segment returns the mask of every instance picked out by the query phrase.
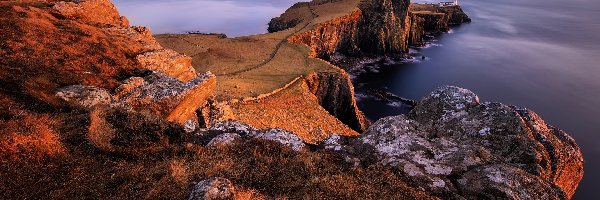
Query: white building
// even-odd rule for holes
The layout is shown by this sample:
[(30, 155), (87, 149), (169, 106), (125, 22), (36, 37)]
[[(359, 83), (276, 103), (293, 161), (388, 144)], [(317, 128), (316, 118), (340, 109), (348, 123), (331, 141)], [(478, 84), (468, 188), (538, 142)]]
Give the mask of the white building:
[(458, 0), (455, 0), (452, 2), (447, 1), (449, 2), (440, 2), (439, 5), (443, 7), (446, 6), (455, 6), (459, 5), (459, 4)]

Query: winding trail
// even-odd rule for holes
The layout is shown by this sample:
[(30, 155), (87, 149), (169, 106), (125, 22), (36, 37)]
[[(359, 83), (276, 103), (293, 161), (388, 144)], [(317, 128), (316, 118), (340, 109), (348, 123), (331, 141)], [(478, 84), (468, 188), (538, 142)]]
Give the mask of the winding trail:
[[(266, 65), (272, 61), (275, 58), (279, 51), (285, 43), (287, 43), (288, 39), (302, 31), (310, 25), (314, 19), (318, 17), (318, 16), (314, 11), (311, 5), (309, 3), (308, 7), (311, 14), (311, 19), (309, 19), (307, 23), (296, 31), (292, 33), (291, 33), (284, 38), (275, 46), (274, 50), (270, 53), (269, 57), (260, 63), (243, 67), (244, 69), (232, 72), (215, 74), (215, 75), (220, 76), (231, 76), (238, 75), (245, 72), (251, 71)], [(184, 38), (179, 36), (175, 36), (175, 37), (193, 45), (197, 46), (201, 46), (199, 44), (195, 43)], [(191, 56), (192, 58), (197, 56), (203, 52), (199, 53), (198, 53)]]
[(241, 73), (247, 72), (261, 67), (264, 66), (272, 61), (275, 57), (283, 45), (287, 42), (289, 38), (297, 34), (302, 31), (310, 25), (314, 19), (318, 17), (318, 16), (314, 11), (310, 4), (308, 5), (311, 16), (311, 17), (305, 25), (296, 31), (288, 35), (278, 43), (273, 51), (266, 60), (258, 64), (245, 67), (246, 69), (239, 70), (234, 72), (217, 74), (215, 75), (220, 76), (227, 76), (238, 75)]

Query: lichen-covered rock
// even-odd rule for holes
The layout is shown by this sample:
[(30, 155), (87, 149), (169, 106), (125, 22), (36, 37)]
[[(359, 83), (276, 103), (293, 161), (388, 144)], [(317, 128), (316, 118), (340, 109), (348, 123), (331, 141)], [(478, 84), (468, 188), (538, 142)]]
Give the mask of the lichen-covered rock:
[(278, 129), (266, 129), (268, 130), (263, 130), (255, 133), (251, 136), (254, 138), (262, 139), (271, 141), (276, 142), (289, 147), (293, 149), (295, 151), (300, 151), (306, 148), (306, 145), (303, 140), (296, 135), (290, 132), (284, 130)]
[(397, 168), (406, 177), (406, 181), (416, 187), (438, 195), (471, 198), (499, 195), (506, 198), (536, 199), (564, 199), (572, 196), (583, 174), (583, 159), (579, 148), (571, 137), (559, 130), (547, 125), (532, 111), (516, 108), (498, 103), (480, 103), (478, 96), (468, 90), (456, 87), (444, 86), (422, 99), (410, 114), (385, 118), (378, 121), (365, 132), (359, 143), (369, 145), (377, 152), (379, 163)]
[(226, 145), (238, 139), (256, 139), (272, 141), (291, 148), (296, 151), (301, 151), (306, 149), (306, 145), (302, 139), (295, 134), (281, 129), (258, 129), (240, 121), (228, 120), (213, 123), (210, 127), (197, 131), (191, 140), (191, 142), (202, 145), (213, 146), (217, 146), (222, 143)]
[(189, 200), (223, 200), (234, 199), (235, 195), (235, 189), (233, 185), (230, 180), (223, 178), (210, 178), (212, 179), (207, 179), (199, 182), (194, 186), (188, 199)]
[(56, 96), (60, 99), (66, 102), (72, 106), (87, 108), (91, 108), (98, 105), (108, 105), (112, 103), (113, 99), (110, 93), (105, 90), (104, 89), (92, 86), (74, 85), (61, 88), (57, 91)]
[(236, 133), (242, 136), (245, 136), (253, 134), (259, 130), (243, 122), (239, 121), (231, 120), (226, 120), (228, 121), (224, 121), (216, 122), (209, 127), (209, 130), (216, 131), (226, 132), (231, 133)]
[(190, 119), (184, 122), (183, 127), (185, 131), (185, 132), (190, 133), (195, 131), (199, 126), (199, 125), (197, 121), (198, 120)]
[(225, 133), (215, 137), (209, 142), (207, 146), (210, 147), (224, 146), (232, 144), (235, 140), (243, 139), (242, 138), (239, 134), (235, 133)]
[(338, 151), (344, 150), (343, 149), (344, 147), (342, 143), (341, 144), (342, 136), (338, 135), (339, 134), (335, 134), (323, 141), (323, 148), (327, 150)]
[(457, 182), (465, 196), (482, 199), (567, 199), (567, 194), (555, 185), (546, 181), (540, 181), (539, 177), (526, 172), (518, 167), (502, 164), (477, 167), (461, 175)]
[(152, 72), (152, 74), (144, 77), (133, 77), (125, 81), (120, 87), (116, 89), (119, 97), (118, 102), (124, 106), (129, 107), (135, 110), (147, 112), (165, 117), (167, 120), (183, 124), (195, 115), (197, 109), (203, 105), (208, 97), (211, 96), (216, 84), (216, 77), (209, 72), (203, 74), (199, 74), (193, 79), (187, 82), (183, 82), (176, 78), (164, 74), (160, 72)]

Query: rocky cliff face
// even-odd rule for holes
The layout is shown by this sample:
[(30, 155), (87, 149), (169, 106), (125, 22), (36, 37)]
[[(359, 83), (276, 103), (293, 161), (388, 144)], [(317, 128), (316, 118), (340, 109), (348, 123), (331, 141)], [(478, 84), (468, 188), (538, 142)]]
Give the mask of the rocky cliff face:
[(363, 52), (379, 54), (403, 54), (407, 52), (406, 40), (409, 27), (407, 24), (408, 21), (407, 14), (410, 1), (404, 0), (376, 0), (374, 1), (364, 1), (359, 5), (359, 9), (362, 11), (363, 15), (360, 19), (356, 36), (359, 38), (358, 45)]
[[(454, 87), (442, 87), (421, 100), (410, 114), (381, 119), (373, 125), (357, 141), (344, 143), (339, 137), (328, 140), (325, 147), (339, 151), (353, 152), (364, 158), (365, 148), (371, 148), (377, 157), (374, 162), (395, 167), (405, 180), (415, 187), (443, 197), (475, 199), (483, 198), (520, 199), (569, 199), (574, 193), (577, 186), (583, 175), (583, 159), (580, 149), (572, 138), (564, 132), (547, 124), (536, 114), (532, 111), (498, 103), (480, 103), (477, 95), (465, 89)], [(367, 155), (365, 159), (373, 159)]]
[(354, 97), (354, 89), (348, 74), (342, 70), (338, 72), (319, 72), (311, 74), (306, 78), (306, 81), (310, 90), (317, 98), (321, 106), (327, 110), (330, 114), (334, 116), (354, 130), (360, 132), (366, 130), (370, 124), (363, 114), (358, 108)]
[(453, 6), (439, 7), (438, 5), (426, 4), (411, 4), (409, 11), (409, 18), (411, 22), (410, 34), (408, 44), (412, 46), (422, 46), (427, 40), (426, 36), (433, 36), (448, 32), (450, 27), (470, 22), (471, 20), (462, 9), (460, 6)]
[[(408, 51), (408, 46), (420, 46), (424, 44), (426, 35), (433, 35), (448, 32), (449, 26), (458, 25), (471, 21), (459, 6), (452, 6), (442, 7), (432, 4), (412, 4), (408, 1), (398, 0), (370, 0), (361, 2), (354, 11), (318, 24), (308, 30), (295, 35), (289, 39), (289, 43), (308, 45), (312, 49), (310, 56), (327, 59), (336, 53), (340, 53), (350, 56), (380, 55), (404, 56)], [(295, 5), (279, 17), (272, 20), (269, 30), (273, 32), (297, 26), (301, 22), (309, 19), (299, 17), (300, 8), (312, 7), (331, 2), (323, 1), (315, 1), (308, 3)]]
[(308, 45), (312, 49), (311, 56), (327, 59), (336, 52), (352, 55), (360, 55), (361, 53), (376, 54), (402, 54), (407, 52), (406, 36), (408, 32), (406, 15), (408, 10), (409, 1), (405, 0), (371, 0), (360, 3), (357, 9), (347, 15), (335, 18), (326, 22), (316, 25), (316, 27), (308, 31), (299, 34), (289, 39), (291, 43)]

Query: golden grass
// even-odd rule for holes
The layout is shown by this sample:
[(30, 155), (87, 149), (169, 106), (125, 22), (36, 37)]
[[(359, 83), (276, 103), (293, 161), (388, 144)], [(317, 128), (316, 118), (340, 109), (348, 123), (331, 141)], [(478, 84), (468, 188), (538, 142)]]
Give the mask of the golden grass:
[(341, 122), (318, 104), (316, 97), (309, 91), (308, 87), (304, 81), (300, 80), (295, 83), (288, 88), (269, 97), (255, 101), (241, 102), (231, 104), (232, 112), (235, 119), (245, 122), (257, 128), (280, 128), (294, 133), (300, 137), (306, 142), (311, 143), (316, 143), (334, 134), (338, 134), (354, 136), (359, 134)]
[(61, 143), (58, 135), (51, 127), (56, 124), (55, 120), (46, 115), (40, 115), (23, 112), (21, 116), (13, 116), (18, 119), (14, 119), (9, 121), (0, 121), (0, 149), (0, 159), (4, 160), (23, 159), (31, 159), (38, 160), (47, 157), (59, 156), (65, 154), (65, 149)]

